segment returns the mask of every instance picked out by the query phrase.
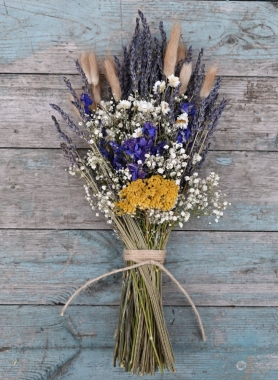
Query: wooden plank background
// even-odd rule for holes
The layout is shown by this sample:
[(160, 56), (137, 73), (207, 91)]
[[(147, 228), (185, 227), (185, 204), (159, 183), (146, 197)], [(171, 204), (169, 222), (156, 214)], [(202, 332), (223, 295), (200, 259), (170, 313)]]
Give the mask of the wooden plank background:
[(190, 293), (199, 308), (208, 337), (207, 343), (201, 341), (195, 318), (186, 301), (168, 279), (164, 278), (164, 294), (165, 314), (177, 360), (176, 374), (156, 375), (156, 379), (194, 380), (257, 379), (278, 380), (278, 174), (278, 3), (265, 1), (220, 1), (82, 0), (20, 1), (3, 0), (0, 6), (1, 53), (0, 58), (0, 136), (0, 267), (0, 378), (4, 380), (73, 380), (132, 379), (131, 375), (112, 367), (113, 335), (116, 327), (121, 281), (118, 275), (99, 282), (78, 297), (62, 319), (59, 314), (62, 306), (73, 291), (89, 279), (102, 273), (122, 266), (122, 245), (112, 234), (105, 222), (93, 214), (85, 200), (82, 184), (65, 173), (66, 163), (59, 148), (59, 140), (51, 123), (49, 102), (59, 103), (64, 109), (69, 109), (68, 97), (61, 76), (66, 75), (78, 90), (81, 84), (73, 62), (84, 49), (95, 49), (101, 58), (108, 53), (119, 54), (122, 44), (128, 41), (134, 27), (137, 8), (143, 10), (154, 31), (162, 18), (168, 33), (174, 20), (182, 22), (183, 40), (194, 48), (194, 60), (200, 47), (205, 47), (205, 63), (217, 62), (223, 79), (222, 93), (228, 100), (228, 105), (215, 136), (202, 174), (214, 170), (221, 176), (221, 185), (232, 205), (218, 224), (209, 224), (208, 220), (192, 220), (181, 230), (173, 232), (168, 246), (167, 267)]

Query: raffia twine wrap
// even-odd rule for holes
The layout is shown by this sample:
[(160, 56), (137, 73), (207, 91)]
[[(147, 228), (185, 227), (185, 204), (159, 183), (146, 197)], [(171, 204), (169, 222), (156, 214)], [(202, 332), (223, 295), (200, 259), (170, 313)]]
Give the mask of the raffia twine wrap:
[(187, 292), (171, 273), (164, 267), (164, 263), (166, 254), (166, 250), (124, 250), (123, 255), (124, 261), (129, 262), (135, 262), (135, 264), (108, 272), (102, 275), (90, 280), (74, 292), (74, 293), (68, 300), (62, 309), (61, 316), (63, 316), (68, 306), (79, 293), (90, 285), (99, 280), (108, 276), (112, 275), (132, 269), (138, 268), (144, 265), (154, 265), (161, 269), (165, 273), (169, 276), (171, 280), (175, 283), (182, 293), (184, 294), (192, 308), (197, 318), (203, 340), (206, 341), (206, 338), (201, 318), (195, 305), (191, 298)]

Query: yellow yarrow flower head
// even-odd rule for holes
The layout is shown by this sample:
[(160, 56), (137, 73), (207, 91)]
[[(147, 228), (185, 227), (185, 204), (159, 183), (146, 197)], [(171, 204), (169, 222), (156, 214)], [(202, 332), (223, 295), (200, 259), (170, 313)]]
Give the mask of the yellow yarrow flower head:
[(174, 206), (177, 199), (179, 187), (174, 180), (165, 179), (159, 175), (155, 175), (147, 179), (138, 179), (132, 182), (126, 187), (119, 192), (120, 201), (115, 203), (115, 207), (119, 209), (119, 214), (134, 214), (137, 209), (143, 210), (156, 209), (167, 211), (171, 210)]

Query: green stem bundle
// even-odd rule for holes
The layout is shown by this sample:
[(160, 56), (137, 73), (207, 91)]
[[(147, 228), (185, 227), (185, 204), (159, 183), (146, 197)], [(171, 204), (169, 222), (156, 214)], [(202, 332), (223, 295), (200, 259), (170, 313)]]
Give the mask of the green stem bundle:
[[(114, 366), (118, 363), (122, 367), (128, 372), (139, 375), (154, 374), (159, 369), (162, 374), (166, 368), (171, 372), (175, 372), (174, 363), (175, 361), (168, 333), (163, 314), (162, 299), (162, 279), (161, 270), (154, 265), (145, 265), (137, 269), (132, 269), (123, 274), (123, 282), (118, 327), (115, 335)], [(129, 261), (126, 265), (130, 266), (134, 263)]]

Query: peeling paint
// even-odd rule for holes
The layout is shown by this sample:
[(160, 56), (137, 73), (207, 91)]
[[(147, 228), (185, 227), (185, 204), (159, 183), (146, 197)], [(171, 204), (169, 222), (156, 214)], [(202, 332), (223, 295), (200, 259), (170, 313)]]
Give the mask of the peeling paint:
[(216, 163), (220, 165), (227, 166), (231, 165), (233, 163), (232, 158), (228, 157), (219, 157), (217, 158), (216, 159)]

